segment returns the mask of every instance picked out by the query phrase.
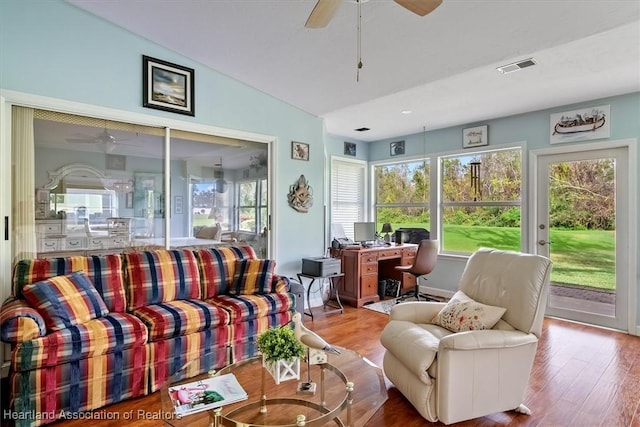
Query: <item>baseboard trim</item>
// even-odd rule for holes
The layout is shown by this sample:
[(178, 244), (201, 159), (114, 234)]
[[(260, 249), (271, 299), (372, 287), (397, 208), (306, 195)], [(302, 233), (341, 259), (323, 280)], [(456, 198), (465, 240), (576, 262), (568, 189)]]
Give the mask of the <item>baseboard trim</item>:
[(419, 286), (420, 292), (421, 294), (432, 295), (438, 297), (449, 299), (453, 296), (455, 292), (450, 291), (442, 289), (431, 287), (421, 285)]

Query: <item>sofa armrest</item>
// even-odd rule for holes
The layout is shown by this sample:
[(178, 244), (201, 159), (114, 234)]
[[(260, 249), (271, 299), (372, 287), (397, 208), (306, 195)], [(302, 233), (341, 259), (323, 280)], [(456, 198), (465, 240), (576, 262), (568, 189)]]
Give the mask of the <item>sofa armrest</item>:
[(486, 349), (509, 348), (532, 344), (538, 341), (537, 337), (533, 334), (525, 333), (521, 331), (491, 330), (476, 330), (451, 334), (445, 337), (440, 340), (440, 349), (453, 350), (469, 350)]
[(431, 323), (432, 320), (447, 303), (435, 302), (426, 302), (416, 301), (414, 302), (403, 302), (392, 307), (390, 314), (390, 320), (400, 320), (415, 323)]
[(272, 279), (272, 284), (271, 288), (273, 292), (280, 293), (285, 293), (290, 291), (290, 280), (288, 277), (279, 275), (274, 273)]
[(0, 338), (3, 342), (14, 343), (18, 343), (31, 340), (46, 335), (46, 327), (44, 319), (35, 309), (28, 305), (26, 301), (14, 297), (10, 297), (4, 302), (0, 308)]

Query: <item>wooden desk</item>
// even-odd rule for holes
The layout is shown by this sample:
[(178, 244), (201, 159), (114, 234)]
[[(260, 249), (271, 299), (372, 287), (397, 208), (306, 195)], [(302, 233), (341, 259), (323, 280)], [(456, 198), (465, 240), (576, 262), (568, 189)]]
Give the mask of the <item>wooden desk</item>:
[(340, 285), (340, 296), (342, 300), (356, 307), (360, 307), (366, 303), (379, 301), (378, 290), (378, 283), (380, 279), (391, 279), (400, 280), (402, 284), (401, 294), (413, 290), (415, 283), (415, 277), (407, 273), (402, 273), (394, 268), (398, 265), (412, 265), (414, 260), (418, 245), (414, 244), (394, 245), (368, 248), (346, 249), (341, 251), (341, 259), (342, 271), (345, 275)]

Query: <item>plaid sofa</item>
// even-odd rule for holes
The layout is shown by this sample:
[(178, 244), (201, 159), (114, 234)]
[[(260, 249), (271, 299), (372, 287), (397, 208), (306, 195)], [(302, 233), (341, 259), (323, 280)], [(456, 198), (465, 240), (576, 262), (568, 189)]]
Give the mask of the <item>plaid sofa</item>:
[(18, 425), (39, 425), (54, 421), (63, 413), (88, 411), (116, 402), (156, 391), (187, 362), (196, 360), (197, 372), (205, 372), (254, 355), (256, 336), (270, 327), (289, 323), (297, 302), (287, 278), (273, 273), (274, 261), (259, 260), (251, 246), (190, 250), (156, 250), (115, 255), (21, 260), (13, 267), (12, 296), (0, 306), (0, 338), (11, 345), (10, 387), (12, 415)]

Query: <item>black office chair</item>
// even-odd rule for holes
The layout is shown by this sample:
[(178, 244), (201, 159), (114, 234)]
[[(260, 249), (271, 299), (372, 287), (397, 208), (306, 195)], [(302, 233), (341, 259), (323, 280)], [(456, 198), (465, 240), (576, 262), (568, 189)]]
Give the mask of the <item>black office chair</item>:
[(428, 274), (435, 268), (438, 252), (438, 240), (425, 240), (420, 241), (413, 265), (407, 266), (396, 266), (395, 269), (405, 273), (409, 273), (415, 276), (416, 282), (414, 291), (403, 295), (400, 298), (401, 301), (415, 296), (416, 300), (420, 301), (420, 296), (418, 278), (420, 276)]

